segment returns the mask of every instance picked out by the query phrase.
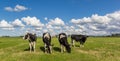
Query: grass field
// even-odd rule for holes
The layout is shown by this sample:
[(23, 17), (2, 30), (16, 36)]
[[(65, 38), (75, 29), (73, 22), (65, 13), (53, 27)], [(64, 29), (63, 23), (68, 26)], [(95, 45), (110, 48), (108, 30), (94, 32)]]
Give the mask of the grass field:
[[(86, 42), (84, 46), (84, 47), (79, 48), (79, 43), (76, 43), (76, 47), (72, 48), (72, 52), (70, 54), (65, 52), (66, 53), (60, 53), (60, 48), (57, 38), (52, 38), (52, 44), (54, 44), (53, 49), (53, 53), (51, 54), (45, 54), (43, 51), (43, 46), (44, 46), (41, 38), (38, 38), (36, 46), (36, 52), (33, 52), (31, 53), (27, 50), (29, 46), (28, 43), (28, 41), (26, 41), (19, 37), (1, 37), (0, 40), (0, 61), (120, 61), (120, 37), (89, 37)], [(68, 38), (68, 39), (70, 43), (70, 38)]]

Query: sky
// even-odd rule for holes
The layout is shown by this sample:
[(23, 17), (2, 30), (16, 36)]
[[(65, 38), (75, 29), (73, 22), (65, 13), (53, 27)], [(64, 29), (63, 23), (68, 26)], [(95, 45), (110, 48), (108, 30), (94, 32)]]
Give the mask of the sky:
[(60, 33), (63, 32), (67, 34), (68, 35), (72, 34), (76, 34), (95, 35), (97, 36), (102, 35), (109, 35), (113, 33), (120, 33), (120, 0), (1, 0), (0, 3), (0, 36), (19, 36), (23, 35), (27, 32), (35, 33), (39, 36), (43, 34), (45, 32), (50, 32), (52, 36)]

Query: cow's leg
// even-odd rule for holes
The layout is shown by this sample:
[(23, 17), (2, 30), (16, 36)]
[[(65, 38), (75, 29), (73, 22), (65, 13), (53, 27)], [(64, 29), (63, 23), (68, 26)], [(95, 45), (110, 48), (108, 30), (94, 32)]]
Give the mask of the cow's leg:
[(63, 45), (59, 45), (61, 46), (61, 53), (63, 53)]
[(72, 46), (75, 47), (75, 40), (72, 39), (71, 42)]
[(48, 45), (44, 44), (45, 53), (47, 53), (47, 46)]
[(33, 43), (29, 42), (30, 51), (31, 53), (32, 48), (32, 44)]
[(34, 40), (33, 45), (33, 49), (35, 53), (35, 48), (36, 42)]
[(63, 48), (64, 53), (66, 50), (64, 45)]
[(71, 46), (73, 46), (73, 39), (71, 39)]
[(50, 53), (52, 53), (52, 46), (50, 46)]
[(82, 44), (84, 44), (83, 40), (80, 40), (80, 46), (78, 47), (84, 47), (84, 45)]
[(32, 49), (30, 50), (34, 51), (34, 42), (31, 42)]

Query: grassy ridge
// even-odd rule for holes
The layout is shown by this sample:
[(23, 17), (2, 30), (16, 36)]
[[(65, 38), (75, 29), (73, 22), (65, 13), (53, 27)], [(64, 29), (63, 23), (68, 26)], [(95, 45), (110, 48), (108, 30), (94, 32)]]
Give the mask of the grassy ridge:
[[(53, 49), (53, 54), (44, 54), (43, 49), (44, 49), (43, 47), (44, 45), (41, 38), (38, 38), (36, 46), (36, 51), (35, 53), (31, 53), (27, 50), (29, 46), (28, 45), (28, 41), (23, 40), (22, 38), (12, 37), (9, 38), (3, 37), (1, 38), (0, 39), (0, 61), (48, 61), (46, 60), (51, 61), (120, 61), (120, 37), (89, 37), (86, 42), (85, 45), (85, 47), (80, 48), (78, 47), (72, 48), (72, 52), (71, 54), (64, 52), (66, 53), (60, 53), (60, 48), (57, 38), (52, 38), (52, 44), (54, 44)], [(79, 46), (79, 43), (76, 43), (76, 46)], [(68, 39), (70, 43), (70, 38), (68, 38)]]

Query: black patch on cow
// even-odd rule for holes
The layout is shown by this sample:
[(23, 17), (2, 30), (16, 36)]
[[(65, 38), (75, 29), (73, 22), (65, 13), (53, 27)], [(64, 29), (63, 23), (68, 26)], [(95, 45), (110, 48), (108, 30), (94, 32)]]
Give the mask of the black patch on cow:
[[(35, 43), (33, 44), (35, 45), (36, 40), (37, 42), (37, 38), (36, 34), (28, 33), (23, 37), (23, 38), (28, 40), (30, 45), (30, 43)], [(31, 50), (29, 45), (29, 48), (30, 52), (33, 51), (35, 51), (35, 49), (33, 45), (31, 44)]]
[[(51, 35), (49, 33), (43, 33), (43, 37), (42, 37), (44, 44), (46, 44), (45, 48), (47, 48), (47, 52), (50, 53), (51, 53), (50, 47), (51, 45)], [(47, 36), (45, 35), (47, 34)]]
[(87, 39), (88, 36), (84, 35), (71, 35), (71, 42), (72, 44), (74, 39), (75, 41), (80, 42), (81, 45), (83, 45)]
[[(63, 45), (68, 53), (71, 53), (71, 49), (67, 39), (67, 35), (64, 33), (60, 33), (58, 38), (60, 45)], [(64, 35), (64, 37), (59, 37), (62, 35)]]

